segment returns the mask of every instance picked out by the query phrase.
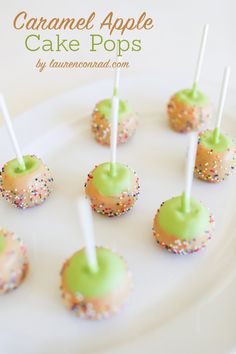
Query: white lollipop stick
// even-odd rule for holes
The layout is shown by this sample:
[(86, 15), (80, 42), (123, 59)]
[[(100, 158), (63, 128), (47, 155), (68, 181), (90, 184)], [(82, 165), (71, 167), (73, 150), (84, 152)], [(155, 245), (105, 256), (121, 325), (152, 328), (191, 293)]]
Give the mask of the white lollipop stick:
[(230, 66), (227, 66), (224, 71), (223, 82), (222, 82), (220, 95), (217, 113), (216, 126), (215, 124), (214, 136), (215, 142), (218, 140), (220, 132), (220, 128), (222, 120), (224, 105), (225, 105), (225, 101), (228, 88), (228, 86), (231, 70)]
[[(114, 89), (113, 96), (119, 95), (118, 94), (119, 85), (120, 81), (120, 69), (118, 66), (116, 69), (114, 83)], [(120, 60), (119, 61), (119, 57), (117, 57), (117, 59), (116, 63), (118, 64)]]
[(182, 207), (184, 212), (188, 212), (190, 209), (190, 201), (191, 193), (193, 178), (194, 169), (195, 165), (196, 153), (197, 147), (198, 137), (197, 133), (191, 133), (190, 136), (189, 145), (187, 155), (186, 165), (185, 180), (185, 188), (183, 196), (183, 203)]
[(117, 147), (117, 136), (118, 118), (119, 101), (119, 97), (117, 96), (113, 96), (112, 101), (112, 116), (111, 135), (111, 163), (114, 164), (116, 163)]
[[(111, 133), (111, 138), (110, 142), (111, 148), (111, 174), (114, 174), (114, 167), (116, 162), (117, 148), (117, 139), (118, 125), (119, 105), (119, 98), (118, 94), (120, 75), (120, 68), (117, 68), (115, 73), (114, 88), (112, 100), (112, 112)], [(119, 62), (117, 56), (117, 63)]]
[(97, 272), (98, 270), (98, 266), (96, 253), (96, 249), (94, 235), (93, 223), (92, 216), (92, 212), (89, 203), (85, 197), (80, 197), (77, 203), (78, 213), (82, 230), (85, 241), (86, 246), (85, 249), (89, 267), (92, 272)]
[(0, 109), (1, 109), (4, 120), (7, 126), (7, 128), (12, 144), (14, 148), (15, 153), (19, 164), (22, 170), (25, 170), (25, 163), (21, 152), (19, 146), (13, 127), (10, 117), (4, 98), (2, 94), (0, 94)]
[(197, 64), (194, 77), (193, 90), (197, 87), (199, 80), (204, 56), (206, 44), (208, 34), (209, 24), (205, 24), (202, 35), (200, 48), (198, 56)]

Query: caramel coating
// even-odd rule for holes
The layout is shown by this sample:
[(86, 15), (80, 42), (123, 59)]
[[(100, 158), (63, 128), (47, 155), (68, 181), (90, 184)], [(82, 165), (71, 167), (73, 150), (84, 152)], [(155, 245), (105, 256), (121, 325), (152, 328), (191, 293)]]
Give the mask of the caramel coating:
[(195, 131), (200, 129), (203, 126), (208, 123), (212, 115), (213, 109), (212, 104), (210, 103), (203, 107), (195, 106), (191, 106), (187, 103), (180, 101), (175, 95), (170, 98), (167, 108), (167, 115), (168, 113), (170, 127), (177, 132), (184, 133), (191, 131)]
[[(92, 120), (91, 129), (93, 134), (95, 138), (100, 144), (110, 146), (111, 125), (110, 121), (102, 114), (95, 108), (95, 109), (92, 115)], [(138, 125), (137, 115), (134, 113), (131, 114), (129, 114), (120, 121), (119, 120), (118, 124), (117, 143), (120, 144), (125, 143), (135, 132)]]

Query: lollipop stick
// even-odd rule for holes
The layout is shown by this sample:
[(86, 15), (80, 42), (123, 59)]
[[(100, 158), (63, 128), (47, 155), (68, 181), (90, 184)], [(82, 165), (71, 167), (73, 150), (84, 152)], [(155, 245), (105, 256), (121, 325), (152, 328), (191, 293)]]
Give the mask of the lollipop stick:
[(92, 215), (91, 209), (89, 203), (85, 197), (80, 197), (77, 204), (78, 212), (79, 217), (82, 230), (85, 241), (86, 247), (86, 254), (89, 267), (90, 271), (93, 272), (97, 272), (98, 270), (98, 266), (96, 253), (96, 249), (94, 237), (94, 233)]
[(17, 159), (21, 169), (24, 170), (25, 170), (25, 163), (21, 152), (19, 146), (13, 127), (10, 117), (4, 98), (2, 94), (0, 94), (0, 109), (1, 109), (4, 120), (7, 126), (7, 128), (12, 144), (14, 148)]
[(196, 155), (196, 151), (197, 147), (198, 137), (197, 133), (191, 133), (190, 136), (189, 146), (187, 154), (186, 168), (185, 179), (185, 189), (183, 194), (182, 203), (182, 211), (186, 213), (190, 211), (190, 201), (192, 185), (194, 168), (195, 164)]
[[(111, 175), (114, 175), (115, 173), (116, 156), (117, 152), (117, 137), (118, 125), (119, 105), (119, 100), (118, 93), (119, 85), (120, 73), (120, 69), (117, 67), (115, 74), (114, 87), (113, 95), (112, 100), (112, 112), (111, 133), (111, 143), (110, 141), (111, 148)], [(118, 64), (118, 59), (117, 62)]]
[(214, 141), (216, 144), (219, 140), (220, 132), (220, 128), (222, 120), (224, 106), (227, 92), (230, 75), (231, 70), (230, 66), (227, 66), (224, 71), (223, 81), (221, 87), (220, 97), (218, 106), (216, 123), (214, 131)]
[(193, 94), (195, 94), (198, 84), (200, 76), (202, 65), (204, 55), (205, 51), (206, 43), (208, 34), (209, 24), (205, 24), (202, 35), (200, 48), (198, 56), (197, 64), (194, 77), (193, 88), (192, 87)]

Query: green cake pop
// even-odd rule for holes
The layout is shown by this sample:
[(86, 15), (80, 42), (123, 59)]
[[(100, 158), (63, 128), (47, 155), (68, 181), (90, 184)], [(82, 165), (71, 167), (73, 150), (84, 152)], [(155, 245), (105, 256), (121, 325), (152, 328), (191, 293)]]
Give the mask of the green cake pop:
[(86, 247), (81, 249), (73, 254), (64, 264), (61, 271), (61, 289), (63, 300), (67, 307), (71, 310), (79, 317), (93, 320), (98, 319), (107, 318), (119, 311), (126, 301), (132, 288), (132, 280), (131, 275), (123, 258), (112, 250), (102, 247), (96, 247), (95, 244), (92, 218), (91, 209), (88, 202), (85, 198), (80, 198), (78, 204), (78, 208), (80, 219), (81, 228), (85, 239)]

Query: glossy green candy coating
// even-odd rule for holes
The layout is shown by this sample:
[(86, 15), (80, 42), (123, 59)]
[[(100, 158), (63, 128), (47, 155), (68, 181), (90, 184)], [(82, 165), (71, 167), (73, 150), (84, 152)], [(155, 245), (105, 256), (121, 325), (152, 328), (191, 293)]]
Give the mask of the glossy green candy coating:
[(27, 155), (23, 157), (25, 164), (26, 169), (24, 170), (21, 168), (19, 164), (17, 159), (14, 159), (8, 162), (4, 167), (5, 173), (10, 176), (14, 177), (15, 176), (23, 176), (36, 170), (37, 170), (41, 163), (41, 160), (34, 156)]
[(176, 97), (181, 101), (191, 106), (194, 106), (203, 107), (210, 102), (207, 96), (200, 91), (196, 89), (185, 89), (176, 93)]
[(130, 191), (132, 187), (132, 183), (134, 174), (127, 166), (117, 163), (114, 166), (114, 173), (111, 172), (111, 163), (103, 163), (96, 167), (93, 173), (92, 183), (103, 196), (117, 196), (121, 195), (124, 191)]
[(64, 271), (64, 278), (69, 291), (76, 294), (77, 293), (85, 297), (90, 298), (102, 297), (111, 293), (121, 285), (127, 272), (126, 264), (122, 257), (108, 249), (96, 247), (96, 251), (98, 264), (98, 272), (91, 272), (88, 265), (85, 249), (83, 249), (77, 252), (69, 259), (68, 264)]
[(215, 136), (217, 132), (217, 128), (214, 130), (207, 130), (202, 133), (201, 134), (199, 138), (200, 139), (200, 143), (204, 145), (206, 149), (213, 150), (216, 152), (222, 152), (226, 151), (232, 147), (233, 145), (233, 143), (231, 139), (227, 136), (222, 134), (223, 133), (218, 132), (217, 137), (217, 139), (215, 139)]
[(210, 214), (208, 210), (200, 203), (193, 198), (190, 199), (190, 208), (189, 212), (184, 212), (183, 209), (182, 196), (178, 196), (168, 200), (164, 202), (164, 203), (160, 208), (158, 219), (160, 225), (166, 232), (183, 240), (187, 240), (188, 241), (196, 237), (203, 235), (205, 231), (209, 229), (210, 225)]
[[(101, 101), (96, 105), (96, 108), (103, 116), (109, 120), (111, 120), (112, 114), (112, 100), (110, 99), (105, 99)], [(120, 99), (119, 102), (119, 111), (118, 120), (120, 121), (128, 114), (132, 113), (132, 110), (130, 106), (124, 101)]]

